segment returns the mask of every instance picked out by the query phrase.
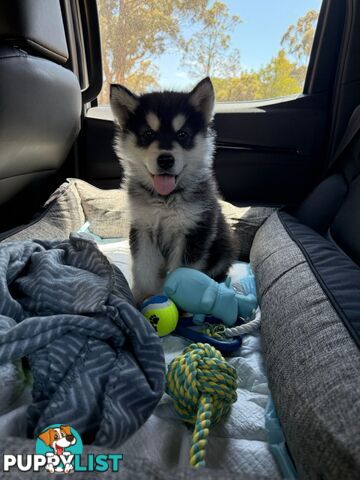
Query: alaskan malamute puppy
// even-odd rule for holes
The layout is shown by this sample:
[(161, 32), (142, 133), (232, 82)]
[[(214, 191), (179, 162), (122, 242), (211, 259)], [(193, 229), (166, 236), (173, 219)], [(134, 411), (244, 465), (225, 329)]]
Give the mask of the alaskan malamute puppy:
[(163, 282), (167, 273), (181, 266), (196, 268), (216, 279), (224, 277), (230, 265), (236, 259), (236, 250), (230, 229), (220, 209), (217, 186), (213, 176), (214, 133), (210, 126), (214, 107), (214, 91), (210, 78), (205, 78), (188, 93), (167, 91), (148, 93), (138, 96), (121, 85), (111, 85), (110, 101), (116, 124), (115, 151), (124, 169), (126, 187), (128, 194), (131, 220), (130, 245), (133, 262), (133, 291), (137, 304), (150, 295), (162, 293)]

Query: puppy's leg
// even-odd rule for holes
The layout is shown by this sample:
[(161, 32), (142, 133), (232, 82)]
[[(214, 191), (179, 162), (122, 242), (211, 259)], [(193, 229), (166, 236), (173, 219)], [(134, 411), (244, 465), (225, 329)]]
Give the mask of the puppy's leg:
[(205, 273), (206, 273), (217, 281), (222, 281), (224, 280), (231, 265), (237, 258), (236, 251), (237, 253), (237, 245), (235, 236), (226, 222), (223, 216), (220, 216), (218, 222), (218, 228), (215, 237), (209, 250), (209, 254), (207, 260), (207, 267)]
[(183, 258), (184, 256), (184, 236), (180, 234), (175, 238), (173, 243), (174, 245), (167, 260), (167, 265), (166, 272), (164, 272), (165, 276), (168, 272), (171, 272), (176, 269), (182, 266), (185, 266)]
[(163, 279), (160, 274), (163, 267), (164, 260), (159, 250), (154, 244), (148, 231), (136, 227), (132, 227), (130, 233), (130, 245), (132, 257), (132, 261), (133, 285), (132, 290), (137, 305), (139, 305), (145, 298), (162, 292)]

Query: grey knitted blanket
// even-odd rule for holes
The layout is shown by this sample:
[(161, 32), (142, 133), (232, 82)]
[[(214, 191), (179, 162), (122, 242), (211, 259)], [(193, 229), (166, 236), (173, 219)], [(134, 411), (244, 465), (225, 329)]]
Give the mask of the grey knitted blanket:
[(84, 442), (116, 448), (146, 421), (160, 399), (164, 389), (164, 357), (159, 339), (150, 325), (135, 308), (129, 287), (120, 270), (110, 264), (92, 242), (78, 235), (72, 235), (68, 241), (23, 241), (0, 244), (0, 365), (21, 358), (29, 364), (33, 378), (32, 395), (33, 399), (28, 411), (28, 426), (29, 436), (34, 436), (49, 425), (58, 423), (71, 425), (79, 432)]

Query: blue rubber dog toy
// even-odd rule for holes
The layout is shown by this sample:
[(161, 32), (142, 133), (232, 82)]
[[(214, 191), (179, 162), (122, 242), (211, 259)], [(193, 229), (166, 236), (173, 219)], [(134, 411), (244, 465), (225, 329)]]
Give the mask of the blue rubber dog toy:
[(197, 324), (203, 324), (206, 315), (211, 315), (222, 321), (225, 325), (229, 327), (234, 325), (239, 317), (248, 318), (257, 306), (257, 297), (252, 293), (241, 293), (231, 286), (231, 280), (229, 276), (225, 283), (218, 283), (205, 274), (195, 269), (181, 267), (170, 273), (166, 279), (164, 286), (164, 292), (178, 307), (187, 312), (194, 314), (193, 321)]

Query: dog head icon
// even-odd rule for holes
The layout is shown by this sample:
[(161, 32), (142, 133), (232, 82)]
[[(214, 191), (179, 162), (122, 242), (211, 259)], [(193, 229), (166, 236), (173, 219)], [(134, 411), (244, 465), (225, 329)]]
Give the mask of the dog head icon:
[(76, 438), (72, 435), (71, 431), (71, 427), (67, 425), (62, 425), (55, 428), (50, 428), (39, 434), (39, 438), (48, 446), (51, 447), (56, 455), (61, 455), (66, 448), (76, 443)]

